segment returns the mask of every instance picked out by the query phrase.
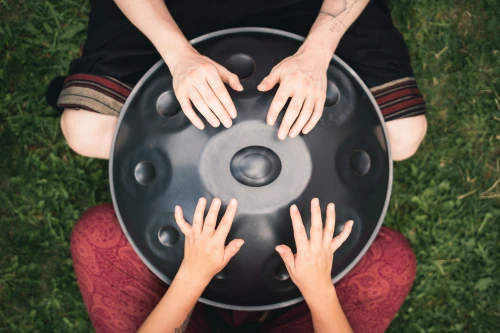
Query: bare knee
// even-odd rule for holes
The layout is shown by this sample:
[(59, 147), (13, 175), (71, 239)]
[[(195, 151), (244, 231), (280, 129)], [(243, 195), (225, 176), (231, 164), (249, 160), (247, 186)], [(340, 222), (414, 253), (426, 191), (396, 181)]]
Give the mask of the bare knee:
[(109, 159), (113, 135), (117, 120), (115, 116), (109, 116), (87, 111), (72, 109), (65, 109), (61, 118), (61, 130), (70, 148), (78, 154), (89, 157), (98, 158)]
[(392, 155), (393, 160), (398, 161), (404, 160), (414, 155), (418, 149), (426, 134), (427, 128), (427, 122), (424, 114), (419, 116), (411, 117), (393, 120), (386, 123), (387, 130), (388, 132)]

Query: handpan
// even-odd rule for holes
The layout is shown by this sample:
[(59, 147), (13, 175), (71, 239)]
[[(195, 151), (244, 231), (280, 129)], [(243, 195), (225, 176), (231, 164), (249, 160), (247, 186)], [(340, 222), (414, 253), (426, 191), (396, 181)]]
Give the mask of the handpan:
[(324, 217), (328, 202), (335, 202), (337, 219), (335, 234), (339, 233), (347, 220), (354, 220), (353, 232), (336, 253), (331, 275), (333, 283), (343, 277), (361, 258), (374, 239), (383, 221), (389, 200), (392, 183), (392, 164), (383, 119), (372, 95), (353, 70), (336, 56), (332, 60), (327, 73), (328, 80), (327, 97), (322, 118), (311, 133), (282, 141), (276, 136), (284, 110), (274, 126), (266, 125), (266, 115), (276, 91), (259, 92), (256, 87), (275, 65), (298, 50), (304, 38), (282, 31), (260, 28), (238, 28), (213, 33), (191, 40), (192, 45), (200, 52), (238, 75), (244, 88), (241, 93), (227, 88), (238, 112), (231, 128), (213, 128), (208, 123), (202, 132), (192, 125), (182, 111), (173, 91), (172, 78), (163, 60), (154, 65), (137, 84), (127, 100), (120, 116), (114, 139), (110, 163), (110, 181), (114, 206), (121, 225), (129, 241), (144, 263), (164, 282), (171, 283), (183, 259), (184, 237), (174, 220), (174, 206), (179, 205), (183, 208), (186, 220), (190, 223), (199, 197), (206, 197), (210, 203), (215, 196), (222, 199), (221, 217), (231, 197), (238, 200), (238, 210), (227, 240), (242, 238), (246, 243), (224, 269), (214, 277), (199, 301), (222, 308), (245, 310), (266, 310), (288, 306), (302, 300), (301, 294), (290, 278), (274, 246), (285, 244), (296, 250), (288, 207), (295, 203), (301, 212), (308, 233), (310, 225), (310, 199), (319, 197)]

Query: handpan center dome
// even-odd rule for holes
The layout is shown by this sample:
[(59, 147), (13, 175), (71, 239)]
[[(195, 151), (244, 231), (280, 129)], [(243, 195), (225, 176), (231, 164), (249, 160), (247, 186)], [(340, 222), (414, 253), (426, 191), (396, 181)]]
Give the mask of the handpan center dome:
[(236, 153), (232, 159), (230, 168), (233, 177), (241, 183), (245, 185), (254, 187), (267, 185), (274, 181), (279, 175), (281, 171), (281, 162), (277, 154), (268, 148), (260, 146), (253, 146), (244, 148)]
[(232, 197), (238, 200), (238, 208), (226, 243), (241, 237), (246, 243), (222, 271), (213, 278), (200, 298), (201, 302), (223, 308), (238, 310), (269, 310), (288, 306), (303, 301), (302, 296), (290, 277), (275, 247), (283, 243), (296, 250), (289, 208), (293, 203), (300, 209), (307, 233), (310, 227), (310, 200), (315, 197), (319, 198), (323, 215), (329, 202), (335, 202), (337, 215), (335, 234), (339, 234), (344, 224), (352, 218), (355, 222), (350, 236), (335, 254), (331, 276), (335, 284), (356, 265), (373, 241), (381, 225), (388, 205), (392, 180), (392, 166), (383, 119), (374, 98), (355, 72), (337, 57), (333, 58), (327, 71), (327, 96), (321, 119), (310, 133), (279, 141), (277, 135), (284, 109), (273, 127), (266, 124), (266, 117), (276, 91), (261, 92), (256, 88), (278, 63), (297, 52), (304, 38), (281, 31), (261, 28), (239, 28), (212, 33), (190, 41), (199, 52), (239, 76), (244, 91), (236, 91), (225, 85), (238, 112), (231, 128), (213, 127), (206, 123), (202, 132), (193, 125), (182, 111), (175, 95), (171, 74), (163, 61), (156, 64), (135, 86), (120, 114), (110, 157), (110, 180), (112, 197), (118, 219), (131, 245), (150, 270), (166, 283), (170, 283), (177, 273), (184, 256), (185, 237), (175, 222), (175, 205), (182, 207), (186, 221), (192, 224), (194, 211), (199, 198), (204, 196), (210, 203), (216, 196), (222, 200), (221, 217)]
[(271, 172), (272, 168), (272, 162), (265, 155), (258, 153), (251, 153), (242, 159), (239, 165), (239, 167), (242, 173), (249, 178), (256, 180), (261, 179), (267, 176)]

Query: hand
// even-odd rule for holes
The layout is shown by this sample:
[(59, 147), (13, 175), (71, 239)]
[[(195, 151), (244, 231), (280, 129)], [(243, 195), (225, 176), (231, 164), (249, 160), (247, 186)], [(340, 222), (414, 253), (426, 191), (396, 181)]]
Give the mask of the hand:
[(331, 57), (327, 57), (325, 51), (305, 49), (299, 51), (294, 55), (285, 59), (273, 68), (271, 72), (260, 84), (257, 88), (261, 91), (267, 91), (271, 89), (278, 83), (280, 83), (279, 88), (271, 104), (267, 117), (267, 122), (271, 127), (276, 121), (280, 112), (284, 107), (290, 96), (291, 100), (286, 111), (278, 132), (279, 139), (284, 140), (288, 134), (292, 139), (301, 133), (305, 134), (309, 133), (315, 126), (321, 117), (323, 110), (326, 97), (326, 84), (327, 80), (326, 73)]
[(183, 111), (193, 124), (200, 130), (204, 128), (204, 124), (194, 111), (191, 102), (213, 127), (217, 127), (222, 123), (227, 129), (232, 125), (232, 121), (237, 115), (235, 106), (223, 82), (227, 83), (232, 89), (242, 92), (243, 88), (238, 77), (219, 64), (207, 57), (200, 55), (194, 48), (177, 55), (174, 65), (171, 61), (169, 65), (173, 78), (173, 85), (174, 91)]
[(352, 229), (353, 221), (348, 221), (345, 225), (343, 230), (339, 235), (332, 239), (335, 227), (335, 208), (333, 203), (330, 203), (327, 208), (327, 215), (324, 230), (322, 224), (322, 220), (319, 200), (316, 198), (311, 201), (311, 218), (310, 239), (308, 240), (302, 219), (300, 213), (295, 205), (291, 206), (290, 211), (297, 250), (297, 254), (294, 255), (289, 247), (285, 245), (280, 245), (276, 247), (276, 251), (280, 254), (289, 273), (292, 280), (297, 286), (305, 298), (317, 296), (332, 288), (331, 273), (334, 253), (348, 237)]
[(239, 250), (244, 242), (242, 239), (234, 239), (226, 247), (224, 244), (231, 227), (236, 212), (237, 202), (234, 198), (231, 200), (225, 213), (217, 229), (215, 229), (217, 218), (221, 204), (221, 200), (217, 198), (213, 200), (204, 222), (204, 214), (206, 206), (206, 199), (201, 197), (195, 210), (192, 226), (185, 221), (181, 207), (175, 206), (175, 219), (179, 227), (185, 236), (185, 244), (184, 257), (179, 271), (201, 280), (207, 284), (212, 278), (226, 266), (229, 261)]

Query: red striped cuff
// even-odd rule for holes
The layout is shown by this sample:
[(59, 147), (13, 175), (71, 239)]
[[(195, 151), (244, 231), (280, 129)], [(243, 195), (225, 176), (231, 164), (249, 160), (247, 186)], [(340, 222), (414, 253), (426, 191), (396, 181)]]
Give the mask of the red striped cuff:
[(424, 100), (418, 89), (415, 78), (411, 77), (407, 77), (384, 84), (370, 89), (377, 102), (386, 121), (425, 114), (426, 109)]
[(76, 108), (95, 112), (103, 114), (117, 116), (120, 112), (124, 103), (131, 91), (132, 87), (110, 77), (88, 74), (74, 74), (66, 78), (62, 89), (58, 99), (57, 105), (62, 108)]

